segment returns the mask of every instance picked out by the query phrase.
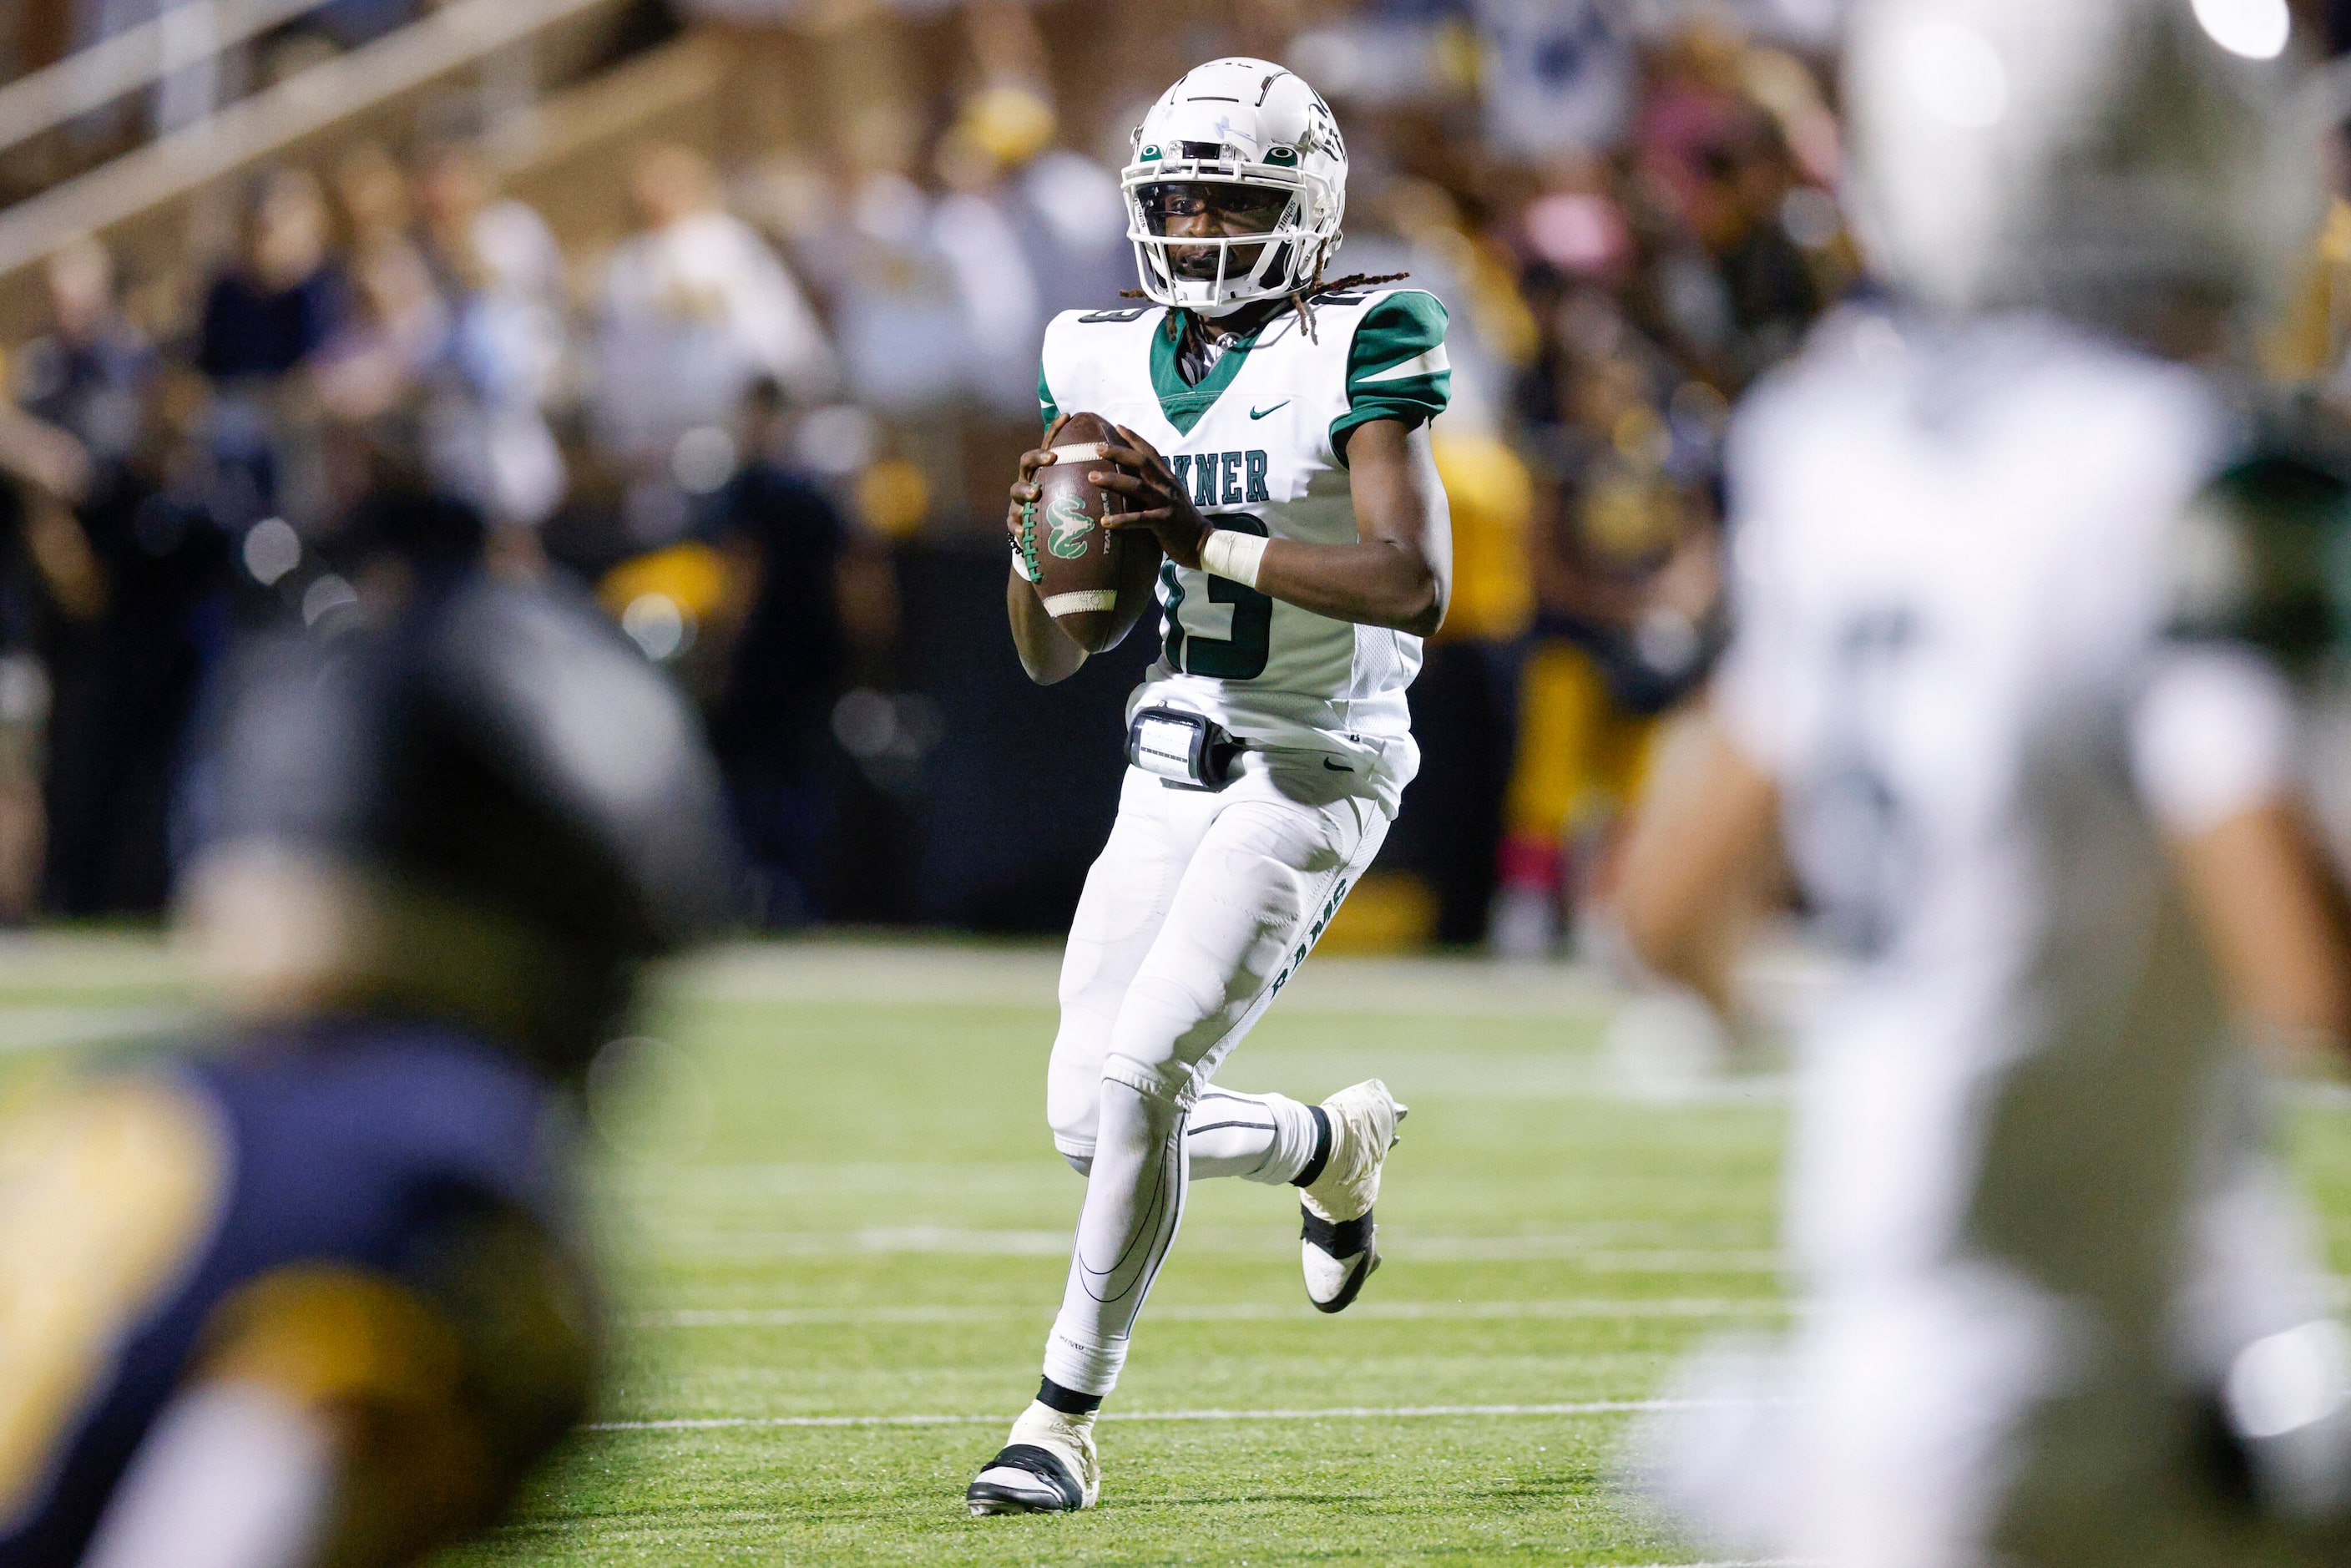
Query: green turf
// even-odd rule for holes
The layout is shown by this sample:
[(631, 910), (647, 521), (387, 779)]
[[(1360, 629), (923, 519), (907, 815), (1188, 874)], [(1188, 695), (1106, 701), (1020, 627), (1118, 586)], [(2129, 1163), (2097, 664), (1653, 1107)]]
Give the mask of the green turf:
[[(1452, 967), (1317, 961), (1228, 1066), (1224, 1082), (1312, 1097), (1375, 1072), (1414, 1108), (1380, 1205), (1387, 1265), (1353, 1312), (1323, 1319), (1302, 1302), (1291, 1194), (1240, 1182), (1200, 1183), (1111, 1411), (1102, 1429), (1103, 1506), (1080, 1518), (969, 1520), (959, 1492), (1033, 1388), (1081, 1185), (1052, 1152), (1042, 1124), (1043, 1062), (1051, 1030), (1050, 954), (940, 947), (819, 946), (742, 954), (685, 976), (646, 1025), (658, 1048), (603, 1111), (595, 1186), (620, 1332), (599, 1421), (528, 1489), (515, 1521), (444, 1564), (1679, 1563), (1702, 1555), (1661, 1530), (1617, 1479), (1628, 1414), (1312, 1414), (1354, 1409), (1624, 1402), (1656, 1395), (1679, 1354), (1708, 1333), (1777, 1324), (1772, 1181), (1784, 1115), (1767, 1082), (1675, 1103), (1616, 1092), (1596, 1042), (1606, 1002), (1588, 986)], [(55, 965), (0, 952), (0, 1039), (13, 1019), (55, 1029), (80, 996), (94, 1013), (170, 1000), (170, 979), (143, 951), (118, 975), (79, 946)], [(2294, 1120), (2295, 1148), (2332, 1215), (2351, 1213), (2351, 1161), (2339, 1105), (2307, 1102)], [(779, 1417), (972, 1417), (893, 1426), (750, 1425)], [(747, 1424), (652, 1430), (625, 1424), (681, 1419)]]
[[(969, 1520), (959, 1492), (1033, 1388), (1082, 1184), (1052, 1153), (1041, 1118), (1050, 1007), (1002, 1000), (797, 1001), (782, 997), (682, 999), (652, 1030), (677, 1050), (605, 1171), (625, 1333), (606, 1402), (606, 1420), (911, 1415), (982, 1416), (958, 1425), (608, 1431), (586, 1435), (528, 1498), (520, 1520), (465, 1563), (1139, 1563), (1681, 1562), (1691, 1556), (1646, 1521), (1613, 1477), (1625, 1414), (1106, 1421), (1104, 1506), (1084, 1518)], [(1112, 1410), (1122, 1414), (1615, 1402), (1654, 1393), (1677, 1353), (1710, 1329), (1774, 1322), (1770, 1186), (1780, 1117), (1769, 1103), (1660, 1109), (1593, 1092), (1593, 1015), (1553, 1008), (1483, 1017), (1346, 1010), (1345, 988), (1326, 985), (1311, 1010), (1277, 1009), (1225, 1071), (1225, 1082), (1313, 1097), (1376, 1072), (1415, 1108), (1381, 1205), (1388, 1264), (1353, 1313), (1324, 1319), (1303, 1303), (1291, 1194), (1240, 1182), (1200, 1183)]]

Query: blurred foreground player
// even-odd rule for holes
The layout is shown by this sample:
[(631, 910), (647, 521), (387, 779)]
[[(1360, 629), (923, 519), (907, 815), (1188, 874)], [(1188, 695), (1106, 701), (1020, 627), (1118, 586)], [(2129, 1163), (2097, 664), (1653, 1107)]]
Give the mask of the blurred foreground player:
[(2341, 1044), (2351, 971), (2331, 882), (2302, 824), (2293, 695), (2275, 667), (2242, 643), (2165, 635), (2183, 607), (2243, 575), (2215, 507), (2260, 510), (2302, 492), (2228, 371), (2317, 206), (2315, 124), (2299, 120), (2284, 8), (2147, 0), (1883, 0), (1858, 16), (1848, 68), (1860, 219), (1898, 308), (1844, 314), (1742, 411), (1731, 446), (1736, 634), (1706, 717), (1663, 765), (1627, 863), (1621, 909), (1638, 952), (1666, 974), (1705, 984), (1723, 894), (1780, 851), (1853, 964), (1809, 1015), (1798, 1061), (1787, 1223), (1808, 1309), (1783, 1350), (1717, 1355), (1690, 1375), (1701, 1406), (1654, 1432), (1657, 1484), (1693, 1531), (1730, 1552), (1855, 1568), (2343, 1561), (2339, 1486), (2351, 1479), (2351, 1355), (2308, 1224), (2273, 1159), (2253, 1040)]
[(406, 1563), (490, 1519), (587, 1401), (599, 1343), (593, 1292), (572, 1228), (562, 1089), (623, 1023), (641, 962), (707, 931), (723, 909), (732, 871), (715, 770), (679, 698), (594, 610), (536, 589), (394, 567), (409, 602), (382, 624), (256, 648), (217, 715), (193, 785), (199, 846), (184, 874), (184, 928), (235, 1019), (231, 1035), (185, 1060), (48, 1091), (0, 1123), (0, 1563), (8, 1568), (260, 1568)]
[[(1374, 1079), (1314, 1104), (1215, 1088), (1212, 1077), (1301, 963), (1380, 846), (1419, 761), (1405, 695), (1450, 592), (1450, 522), (1426, 429), (1450, 395), (1443, 307), (1430, 295), (1322, 276), (1341, 235), (1347, 154), (1329, 107), (1301, 78), (1268, 62), (1231, 57), (1187, 72), (1145, 115), (1123, 178), (1146, 308), (1061, 315), (1047, 329), (1040, 385), (1050, 449), (1065, 413), (1097, 413), (1120, 433), (1094, 482), (1129, 498), (1114, 526), (1151, 528), (1162, 547), (1163, 653), (1129, 702), (1129, 767), (1111, 838), (1091, 872), (1067, 942), (1047, 1092), (1055, 1147), (1089, 1179), (1063, 1303), (1048, 1340), (1040, 1394), (967, 1492), (975, 1515), (1092, 1507), (1099, 1493), (1094, 1416), (1119, 1376), (1144, 1301), (1174, 1239), (1192, 1176), (1227, 1176), (1301, 1189), (1306, 1292), (1322, 1312), (1345, 1309), (1379, 1262), (1373, 1208), (1403, 1107)], [(1045, 612), (1016, 549), (1007, 609), (1023, 667), (1041, 685), (1066, 678), (1088, 655)], [(1025, 454), (1009, 518), (1016, 538), (1050, 451)]]

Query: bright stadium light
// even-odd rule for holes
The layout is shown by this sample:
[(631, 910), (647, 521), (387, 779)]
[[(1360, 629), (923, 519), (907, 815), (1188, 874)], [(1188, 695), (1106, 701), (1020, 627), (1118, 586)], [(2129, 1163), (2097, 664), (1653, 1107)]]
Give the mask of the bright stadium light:
[(2273, 59), (2283, 51), (2291, 33), (2291, 18), (2286, 0), (2193, 0), (2194, 15), (2208, 34), (2225, 49), (2241, 57), (2260, 60)]
[(1996, 124), (2006, 112), (2009, 91), (2006, 69), (1996, 50), (1981, 34), (1953, 22), (1929, 21), (1913, 28), (1903, 43), (1902, 73), (1910, 89), (1930, 115), (1961, 130), (1982, 130)]

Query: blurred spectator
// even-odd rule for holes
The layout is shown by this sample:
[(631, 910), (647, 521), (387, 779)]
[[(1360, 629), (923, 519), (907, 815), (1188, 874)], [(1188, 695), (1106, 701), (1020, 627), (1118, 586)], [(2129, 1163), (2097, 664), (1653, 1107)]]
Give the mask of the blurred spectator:
[(1798, 134), (1816, 141), (1817, 92), (1788, 83), (1788, 73), (1805, 74), (1788, 56), (1754, 50), (1716, 24), (1701, 23), (1677, 32), (1651, 62), (1651, 80), (1633, 135), (1634, 179), (1624, 188), (1625, 204), (1642, 248), (1641, 263), (1625, 292), (1625, 302), (1638, 324), (1690, 367), (1732, 394), (1795, 346), (1797, 337), (1827, 301), (1823, 282), (1786, 227), (1790, 197), (1799, 189), (1800, 171), (1789, 145), (1789, 129), (1750, 91), (1750, 74), (1765, 81)]
[(329, 214), (317, 179), (297, 169), (277, 169), (256, 179), (245, 213), (237, 260), (214, 278), (206, 294), (195, 363), (207, 376), (223, 384), (283, 376), (304, 363), (342, 323), (347, 312), (344, 280), (329, 256)]
[(497, 532), (502, 555), (537, 559), (537, 546), (521, 542), (552, 513), (565, 491), (565, 465), (546, 417), (566, 352), (560, 256), (543, 219), (525, 203), (496, 196), (494, 179), (476, 148), (452, 143), (433, 149), (421, 162), (416, 192), (425, 217), (425, 253), (453, 321), (433, 386), (428, 416), (431, 461), (442, 487), (475, 506)]
[[(970, 410), (977, 451), (1016, 450), (1036, 424), (1035, 367), (1047, 321), (1065, 308), (1113, 307), (1134, 277), (1116, 176), (1074, 151), (1046, 150), (1058, 124), (1040, 91), (1023, 86), (998, 86), (972, 95), (937, 148), (938, 173), (947, 191), (929, 213), (929, 246), (943, 261), (959, 303), (962, 361), (953, 377), (932, 392), (954, 397)], [(960, 510), (983, 517), (1000, 486), (997, 476), (972, 474)]]
[(141, 404), (154, 367), (149, 345), (118, 310), (110, 253), (92, 240), (71, 241), (49, 257), (44, 269), (49, 331), (25, 347), (14, 367), (18, 408), (0, 409), (0, 471), (16, 482), (0, 505), (0, 926), (23, 921), (37, 905), (48, 839), (47, 810), (42, 796), (57, 669), (62, 656), (71, 671), (70, 628), (98, 618), (105, 604), (105, 581), (72, 507), (89, 495), (95, 472), (123, 462), (138, 437)]
[(152, 344), (122, 314), (117, 302), (111, 256), (102, 246), (87, 237), (66, 243), (43, 266), (49, 331), (26, 344), (11, 365), (16, 402), (26, 413), (74, 436), (92, 462), (120, 461), (135, 445), (143, 386), (155, 370)]
[(697, 591), (689, 584), (694, 562), (674, 549), (615, 574), (605, 594), (650, 655), (667, 658), (698, 640), (709, 727), (755, 879), (755, 913), (764, 925), (788, 928), (822, 916), (828, 896), (837, 757), (831, 732), (834, 707), (858, 648), (888, 644), (896, 631), (897, 603), (888, 559), (876, 540), (846, 524), (823, 494), (788, 466), (789, 406), (782, 387), (763, 378), (747, 393), (728, 454), (716, 451), (713, 429), (690, 439), (713, 445), (714, 461), (740, 455), (733, 474), (710, 493), (692, 550), (714, 553), (720, 589)]
[[(305, 592), (322, 604), (331, 597), (376, 624), (396, 620), (420, 594), (442, 592), (485, 561), (488, 530), (482, 515), (468, 503), (436, 487), (430, 471), (423, 432), (416, 420), (397, 413), (364, 424), (336, 427), (340, 465), (350, 473), (354, 496), (334, 532), (320, 542), (316, 568)], [(305, 618), (315, 624), (324, 617), (307, 613)], [(348, 598), (332, 584), (346, 586)]]
[(318, 354), (315, 373), (321, 406), (340, 420), (363, 423), (413, 404), (422, 421), (423, 458), (432, 487), (478, 510), (511, 546), (501, 554), (535, 567), (539, 556), (527, 531), (548, 517), (562, 496), (565, 466), (542, 410), (562, 355), (561, 320), (549, 297), (557, 279), (552, 241), (535, 214), (517, 203), (489, 201), (486, 179), (469, 154), (454, 148), (435, 150), (422, 184), (427, 222), (423, 246), (412, 236), (407, 178), (381, 149), (365, 145), (342, 161), (338, 182), (351, 234), (352, 315)]
[(1038, 226), (1004, 176), (1039, 150), (1053, 130), (1052, 111), (1036, 93), (1006, 87), (975, 95), (938, 147), (938, 172), (948, 190), (930, 214), (931, 242), (946, 264), (959, 300), (967, 359), (958, 380), (989, 412), (1034, 423), (1035, 376), (1029, 363), (1035, 359), (1048, 316), (1040, 275), (1025, 237)]
[(1423, 767), (1413, 786), (1415, 810), (1399, 821), (1386, 851), (1393, 867), (1416, 875), (1434, 895), (1433, 937), (1451, 946), (1479, 944), (1489, 936), (1496, 868), (1503, 840), (1505, 802), (1517, 748), (1517, 697), (1524, 637), (1536, 607), (1529, 580), (1528, 539), (1536, 497), (1526, 463), (1497, 433), (1466, 422), (1458, 427), (1449, 410), (1432, 440), (1433, 454), (1450, 507), (1454, 555), (1453, 592), (1444, 626), (1426, 645), (1424, 667), (1411, 688), (1414, 729), (1423, 749)]
[(414, 197), (423, 215), (426, 244), (436, 268), (470, 288), (493, 290), (523, 298), (550, 318), (544, 329), (559, 336), (564, 264), (554, 236), (540, 214), (525, 202), (497, 195), (496, 178), (476, 145), (450, 141), (431, 147), (418, 162)]
[(1597, 0), (1479, 0), (1475, 9), (1482, 57), (1487, 143), (1497, 155), (1535, 162), (1606, 146), (1616, 140), (1632, 110), (1638, 65), (1625, 25), (1625, 6)]
[[(41, 789), (51, 689), (45, 665), (30, 649), (21, 644), (22, 629), (15, 626), (0, 631), (0, 928), (16, 926), (28, 920), (37, 905), (47, 828)], [(16, 581), (24, 569), (16, 560), (14, 524), (0, 528), (0, 600), (13, 599)], [(18, 621), (18, 606), (0, 604), (0, 620)]]
[(631, 190), (645, 227), (615, 249), (605, 265), (598, 310), (596, 429), (614, 453), (634, 462), (665, 461), (678, 438), (690, 429), (727, 423), (749, 384), (761, 374), (774, 377), (799, 401), (820, 398), (835, 378), (831, 349), (798, 284), (756, 230), (722, 209), (716, 173), (700, 153), (667, 144), (641, 152), (632, 171)]
[(1017, 184), (1022, 231), (1037, 274), (1044, 319), (1068, 308), (1113, 306), (1134, 281), (1133, 253), (1126, 237), (1127, 218), (1116, 172), (1078, 152), (1057, 147), (1040, 152), (1019, 172)]
[(931, 217), (935, 246), (947, 262), (962, 305), (970, 358), (964, 375), (969, 392), (991, 410), (1034, 421), (1034, 364), (1046, 322), (1064, 308), (1112, 307), (1135, 279), (1117, 176), (1081, 153), (1050, 146), (1058, 128), (1057, 117), (1040, 91), (1027, 87), (1000, 85), (971, 95), (938, 146), (937, 170), (947, 191)]
[(385, 249), (407, 247), (414, 213), (407, 181), (399, 165), (381, 142), (368, 140), (347, 150), (336, 162), (333, 183), (335, 199), (342, 210), (349, 256), (357, 264)]
[(884, 413), (912, 415), (940, 408), (953, 401), (965, 368), (965, 307), (951, 262), (936, 249), (932, 202), (912, 178), (920, 130), (910, 118), (885, 106), (872, 106), (852, 125), (847, 165), (840, 183), (837, 225), (817, 248), (832, 298), (850, 390), (858, 400)]
[(96, 572), (85, 539), (56, 488), (81, 484), (88, 466), (71, 436), (9, 409), (0, 409), (0, 470), (15, 482), (0, 494), (0, 926), (16, 925), (29, 917), (37, 904), (47, 836), (47, 813), (42, 795), (53, 688), (54, 626), (65, 607), (84, 616), (95, 613), (99, 601)]
[(295, 510), (297, 524), (307, 524), (299, 468), (303, 456), (296, 434), (312, 412), (285, 386), (341, 329), (351, 314), (347, 279), (330, 254), (329, 214), (318, 180), (306, 172), (281, 167), (256, 179), (243, 216), (238, 253), (207, 289), (197, 344), (195, 365), (213, 383), (214, 400), (207, 418), (209, 456), (214, 466), (208, 504), (220, 525), (238, 531), (276, 510)]
[(74, 632), (57, 665), (51, 764), (46, 794), (49, 823), (44, 898), (48, 908), (69, 915), (160, 911), (168, 894), (168, 812), (190, 714), (204, 673), (224, 650), (229, 629), (230, 544), (198, 494), (173, 481), (191, 470), (176, 458), (193, 436), (202, 406), (201, 392), (182, 376), (165, 376), (152, 384), (141, 423), (141, 442), (123, 460), (94, 467), (88, 492), (76, 512), (102, 596), (92, 617)]
[(1729, 351), (1730, 373), (1742, 384), (1796, 349), (1799, 337), (1826, 303), (1810, 265), (1783, 225), (1783, 206), (1797, 183), (1788, 150), (1772, 120), (1758, 111), (1740, 115), (1719, 140), (1702, 149), (1691, 207), (1691, 223), (1722, 282), (1732, 340)]
[(350, 240), (342, 266), (348, 290), (348, 312), (316, 349), (312, 367), (320, 402), (329, 412), (344, 420), (371, 419), (408, 397), (444, 350), (450, 314), (437, 293), (422, 253), (410, 236), (411, 209), (405, 180), (398, 166), (380, 145), (367, 142), (347, 153), (338, 165), (336, 189)]
[(1521, 685), (1519, 756), (1510, 783), (1494, 943), (1507, 956), (1533, 958), (1551, 951), (1563, 925), (1602, 890), (1618, 822), (1642, 782), (1656, 718), (1695, 688), (1719, 640), (1719, 543), (1708, 483), (1726, 402), (1703, 382), (1686, 378), (1601, 292), (1572, 289), (1553, 313), (1554, 330), (1530, 411), (1551, 420), (1540, 448), (1553, 476), (1552, 502), (1535, 540), (1532, 572), (1540, 610)]

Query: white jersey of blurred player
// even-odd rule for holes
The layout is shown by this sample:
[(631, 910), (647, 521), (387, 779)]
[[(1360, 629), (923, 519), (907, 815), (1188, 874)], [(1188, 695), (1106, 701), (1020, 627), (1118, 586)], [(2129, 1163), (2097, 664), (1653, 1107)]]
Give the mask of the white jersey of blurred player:
[[(2164, 843), (2264, 801), (2283, 786), (2292, 721), (2276, 678), (2244, 654), (2157, 648), (2169, 602), (2164, 539), (2230, 455), (2231, 419), (2202, 377), (2027, 319), (1943, 335), (1865, 314), (1826, 329), (1803, 364), (1753, 400), (1733, 438), (1740, 632), (1718, 681), (1714, 712), (1731, 743), (1778, 787), (1783, 836), (1801, 883), (1857, 961), (1808, 1019), (1800, 1051), (1787, 1229), (1812, 1311), (1776, 1388), (1802, 1404), (1759, 1406), (1740, 1441), (1715, 1418), (1671, 1488), (1700, 1527), (1740, 1548), (1868, 1568), (1977, 1563), (1994, 1539), (2027, 1562), (2210, 1562), (2229, 1529), (2193, 1503), (2198, 1434), (2184, 1417), (2189, 1391), (2217, 1386), (2239, 1351), (2322, 1317), (2330, 1298), (2302, 1218), (2264, 1153), (2255, 1074), (2230, 1041), (2220, 996), (2172, 878)], [(2038, 1511), (2031, 1478), (2044, 1466), (2112, 1466), (2111, 1490), (2088, 1518)]]
[[(1221, 59), (1171, 87), (1135, 133), (1135, 152), (1123, 177), (1147, 307), (1066, 314), (1047, 329), (1040, 380), (1041, 413), (1089, 412), (1132, 431), (1165, 458), (1196, 520), (1170, 503), (1204, 570), (1161, 572), (1160, 658), (1130, 699), (1130, 721), (1149, 709), (1211, 721), (1240, 745), (1228, 780), (1173, 778), (1131, 766), (1114, 826), (1082, 892), (1065, 949), (1047, 1114), (1056, 1147), (1089, 1181), (1063, 1301), (1045, 1349), (1040, 1396), (966, 1494), (973, 1513), (1058, 1511), (1092, 1506), (1099, 1490), (1092, 1422), (1128, 1352), (1131, 1332), (1180, 1220), (1191, 1176), (1234, 1176), (1301, 1187), (1309, 1299), (1325, 1312), (1347, 1306), (1379, 1261), (1371, 1207), (1402, 1109), (1374, 1079), (1310, 1106), (1278, 1094), (1240, 1094), (1212, 1086), (1225, 1059), (1302, 963), (1372, 859), (1418, 765), (1405, 691), (1422, 662), (1419, 637), (1312, 612), (1255, 587), (1260, 570), (1207, 548), (1251, 549), (1239, 536), (1313, 546), (1291, 558), (1310, 596), (1333, 560), (1377, 572), (1408, 560), (1433, 586), (1427, 606), (1441, 614), (1447, 549), (1441, 488), (1419, 432), (1447, 405), (1445, 310), (1421, 291), (1322, 285), (1343, 208), (1345, 153), (1335, 122), (1311, 89), (1279, 65)], [(1364, 425), (1379, 423), (1383, 486), (1415, 475), (1409, 508), (1416, 534), (1404, 549), (1361, 528), (1349, 462)], [(1034, 661), (1037, 606), (1014, 583), (1008, 605), (1025, 661)], [(1382, 621), (1362, 587), (1315, 601), (1364, 607), (1364, 622)], [(1194, 356), (1180, 362), (1187, 312), (1198, 328)], [(1269, 227), (1217, 228), (1238, 213)]]
[[(1990, 1563), (2146, 1565), (2251, 1562), (2267, 1526), (2225, 1494), (2221, 1413), (2250, 1398), (2274, 1431), (2332, 1417), (2350, 1371), (2309, 1226), (2267, 1154), (2259, 1074), (2233, 1040), (2207, 941), (2176, 873), (2173, 848), (2276, 804), (2290, 789), (2294, 717), (2280, 678), (2247, 652), (2165, 640), (2176, 602), (2171, 541), (2248, 438), (2212, 377), (2004, 303), (2021, 294), (2095, 319), (2092, 300), (2065, 291), (2066, 267), (2104, 263), (2112, 292), (2194, 277), (2225, 227), (2164, 255), (2172, 234), (2147, 220), (2139, 253), (2043, 250), (2029, 289), (1994, 273), (1943, 280), (1915, 253), (1902, 276), (1970, 316), (1846, 313), (1742, 408), (1729, 447), (1737, 634), (1716, 685), (1710, 721), (1737, 773), (1767, 780), (1796, 878), (1854, 961), (1802, 1020), (1786, 1228), (1809, 1310), (1783, 1355), (1726, 1354), (1694, 1370), (1688, 1392), (1719, 1404), (1661, 1422), (1659, 1484), (1693, 1529), (1726, 1549), (1854, 1568), (1952, 1568)], [(1897, 0), (1859, 47), (1890, 47), (1908, 76), (1858, 74), (1862, 147), (1884, 159), (1907, 122), (1871, 92), (1913, 91), (1923, 45), (2007, 82), (2007, 135), (2025, 137), (2082, 26), (2117, 63), (2116, 101), (2150, 60), (2214, 59), (2167, 78), (2179, 104), (2200, 89), (2220, 147), (2242, 123), (2220, 99), (2237, 70), (2189, 19), (2146, 0), (2055, 8), (2013, 0)], [(2084, 214), (2037, 222), (2135, 225), (2197, 178), (2124, 193), (2095, 183), (2119, 159), (2067, 193)], [(1985, 192), (1959, 180), (1889, 198), (1966, 212)], [(1960, 135), (1964, 106), (1928, 104), (1931, 135)], [(1893, 213), (1895, 249), (1942, 217)], [(2084, 124), (2112, 106), (2085, 88), (2067, 110)]]

